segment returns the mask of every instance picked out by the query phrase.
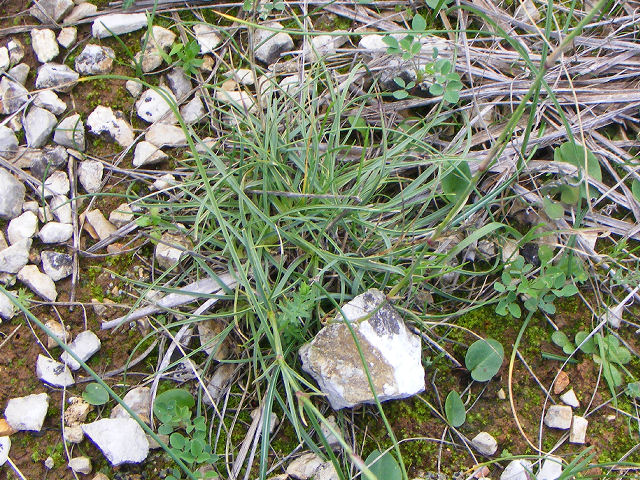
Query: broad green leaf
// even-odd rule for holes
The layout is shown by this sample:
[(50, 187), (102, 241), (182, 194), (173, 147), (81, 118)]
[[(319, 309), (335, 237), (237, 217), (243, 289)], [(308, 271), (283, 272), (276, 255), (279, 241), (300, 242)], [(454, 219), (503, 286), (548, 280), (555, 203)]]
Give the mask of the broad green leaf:
[(448, 172), (442, 179), (442, 186), (444, 194), (452, 200), (454, 200), (459, 195), (463, 193), (471, 180), (472, 176), (470, 168), (467, 162), (461, 159), (458, 163), (446, 165)]
[(455, 391), (451, 391), (448, 395), (445, 402), (445, 412), (447, 420), (453, 427), (458, 427), (465, 423), (466, 417), (466, 411), (460, 395)]
[(569, 339), (565, 333), (560, 330), (555, 330), (557, 331), (554, 331), (551, 337), (552, 342), (556, 345), (562, 348), (566, 345), (571, 343)]
[(496, 340), (490, 338), (486, 339), (481, 339), (473, 343), (469, 348), (465, 357), (465, 364), (467, 369), (470, 370), (472, 378), (476, 381), (483, 382), (489, 381), (499, 370), (502, 364), (504, 356), (504, 351), (502, 345)]
[(507, 308), (508, 308), (510, 314), (515, 318), (520, 318), (521, 314), (521, 311), (520, 306), (516, 303), (509, 303)]
[(444, 88), (441, 84), (435, 83), (429, 87), (429, 93), (434, 96), (439, 96), (443, 94), (444, 92)]
[[(369, 455), (365, 461), (365, 463), (376, 477), (380, 480), (402, 480), (402, 472), (395, 458), (388, 452), (383, 454), (378, 450), (374, 450)], [(376, 461), (379, 456), (380, 458)]]
[(153, 409), (155, 415), (161, 423), (169, 423), (181, 407), (185, 407), (190, 410), (195, 405), (195, 401), (192, 395), (187, 391), (183, 389), (171, 389), (159, 394), (156, 398)]
[(543, 207), (546, 214), (552, 219), (559, 219), (564, 217), (564, 207), (559, 203), (554, 201), (547, 197), (543, 198)]
[(419, 14), (415, 14), (412, 20), (412, 30), (415, 32), (423, 33), (426, 29), (426, 22), (425, 18), (421, 15)]
[(98, 406), (103, 405), (109, 401), (109, 394), (105, 388), (101, 385), (97, 383), (93, 382), (87, 385), (82, 395), (83, 399), (89, 404)]
[(448, 102), (453, 104), (457, 103), (460, 97), (459, 92), (453, 89), (449, 89), (448, 85), (443, 96), (444, 100)]
[(186, 438), (181, 434), (177, 432), (170, 434), (170, 443), (172, 447), (180, 449), (183, 449), (186, 443)]
[(590, 177), (598, 181), (602, 181), (602, 175), (600, 165), (598, 160), (592, 152), (581, 145), (568, 141), (556, 148), (554, 152), (554, 160), (560, 162), (565, 162), (574, 165), (584, 171), (586, 166), (586, 171)]
[(638, 179), (634, 179), (631, 188), (632, 194), (636, 201), (640, 202), (640, 182)]
[(581, 346), (580, 345), (587, 337), (589, 333), (582, 331), (578, 331), (575, 336), (575, 344), (579, 347), (581, 351), (587, 354), (594, 354), (596, 351), (595, 344), (592, 337), (590, 338)]
[(632, 382), (627, 385), (626, 391), (625, 393), (632, 398), (640, 399), (640, 382)]

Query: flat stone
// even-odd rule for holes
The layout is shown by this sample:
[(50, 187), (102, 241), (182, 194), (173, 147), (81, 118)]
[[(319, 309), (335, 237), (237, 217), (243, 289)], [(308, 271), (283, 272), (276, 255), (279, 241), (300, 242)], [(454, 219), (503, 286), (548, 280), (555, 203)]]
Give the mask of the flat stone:
[[(100, 340), (95, 333), (89, 330), (86, 330), (77, 335), (77, 336), (69, 346), (71, 351), (84, 362), (85, 362), (99, 350), (101, 346)], [(65, 351), (60, 356), (61, 361), (67, 364), (71, 370), (77, 370), (82, 366), (70, 354)]]
[(89, 43), (76, 58), (75, 61), (75, 69), (79, 74), (86, 75), (103, 75), (109, 73), (113, 66), (113, 61), (115, 57), (115, 54), (112, 48)]
[(92, 16), (97, 12), (98, 8), (97, 6), (89, 2), (82, 2), (75, 6), (73, 9), (65, 19), (65, 23), (69, 24), (73, 24), (85, 18)]
[(95, 19), (92, 25), (92, 35), (96, 38), (105, 38), (115, 35), (119, 35), (132, 32), (143, 28), (147, 26), (147, 17), (143, 12), (136, 14), (111, 14), (101, 16)]
[(166, 85), (171, 91), (176, 99), (180, 102), (186, 98), (191, 93), (192, 87), (191, 81), (182, 68), (175, 67), (170, 72), (165, 75), (165, 81)]
[(21, 214), (26, 190), (24, 184), (18, 180), (10, 173), (5, 169), (0, 167), (0, 185), (2, 185), (2, 189), (0, 189), (0, 218), (2, 219), (9, 220), (16, 217)]
[(37, 57), (41, 63), (47, 63), (54, 59), (59, 53), (59, 49), (55, 33), (50, 29), (31, 29), (31, 38), (32, 46)]
[(136, 146), (132, 163), (134, 167), (139, 167), (153, 165), (160, 163), (170, 157), (166, 154), (155, 145), (147, 141), (141, 141)]
[(567, 392), (560, 396), (561, 401), (567, 405), (568, 405), (574, 408), (579, 408), (580, 404), (575, 393), (573, 389), (571, 389), (567, 391)]
[[(290, 34), (283, 32), (275, 32), (270, 30), (258, 29), (255, 34), (254, 45), (254, 53), (256, 59), (265, 64), (269, 65), (279, 60), (281, 54), (294, 48), (294, 44)], [(283, 30), (284, 28), (279, 22), (270, 22), (263, 25), (271, 29)]]
[(31, 108), (23, 121), (23, 125), (27, 141), (27, 145), (32, 148), (40, 148), (47, 142), (57, 123), (57, 120), (54, 114), (44, 109), (35, 106)]
[(9, 40), (7, 44), (8, 54), (9, 52), (10, 63), (13, 65), (18, 64), (24, 58), (25, 52), (24, 47), (22, 43), (19, 39), (14, 37)]
[(70, 255), (53, 251), (44, 250), (41, 253), (42, 266), (45, 273), (54, 281), (58, 281), (71, 275), (73, 268), (73, 257)]
[(138, 423), (134, 419), (119, 418), (115, 419), (102, 419), (82, 426), (83, 431), (96, 445), (103, 453), (112, 465), (115, 466), (126, 463), (139, 463), (145, 460), (149, 451), (149, 443), (144, 432)]
[(86, 220), (91, 226), (100, 240), (103, 240), (108, 237), (118, 229), (106, 219), (100, 210), (95, 209), (85, 213)]
[(173, 186), (177, 185), (176, 179), (174, 175), (168, 174), (164, 174), (157, 179), (152, 185), (152, 189), (159, 191), (167, 189)]
[(35, 4), (29, 9), (30, 14), (44, 24), (56, 23), (73, 8), (73, 0), (38, 0), (37, 4)]
[(163, 95), (152, 89), (147, 89), (136, 102), (136, 110), (139, 117), (144, 120), (150, 123), (154, 123), (160, 121), (164, 123), (176, 123), (177, 119), (165, 97), (171, 100), (172, 104), (176, 104), (176, 99), (172, 92), (163, 89)]
[(531, 475), (530, 474), (532, 471), (532, 465), (530, 461), (526, 460), (512, 460), (507, 466), (500, 476), (500, 480), (529, 480)]
[(178, 265), (181, 259), (186, 255), (185, 250), (188, 250), (192, 248), (191, 242), (183, 235), (168, 233), (164, 233), (161, 238), (161, 242), (156, 245), (155, 252), (156, 261), (161, 268), (168, 269)]
[(18, 141), (16, 136), (14, 132), (9, 128), (5, 126), (0, 126), (0, 157), (7, 159), (11, 159), (17, 154), (18, 148)]
[(125, 85), (126, 88), (133, 98), (138, 98), (142, 92), (143, 88), (143, 86), (140, 82), (133, 80), (128, 80)]
[(47, 337), (47, 348), (51, 349), (57, 347), (58, 344), (53, 337), (57, 338), (59, 340), (63, 343), (67, 343), (70, 334), (64, 327), (61, 323), (53, 320), (50, 320), (44, 324), (51, 332), (54, 335)]
[(241, 91), (227, 91), (219, 89), (215, 89), (215, 99), (219, 101), (233, 106), (243, 112), (255, 112), (257, 109), (253, 96), (247, 92)]
[(63, 223), (72, 223), (72, 210), (70, 200), (66, 196), (62, 195), (57, 195), (52, 197), (50, 201), (50, 205), (51, 211), (56, 221)]
[(15, 81), (13, 81), (3, 76), (0, 82), (0, 93), (2, 104), (2, 113), (7, 114), (15, 113), (27, 102), (29, 93), (23, 85)]
[(569, 441), (572, 443), (580, 444), (584, 444), (586, 440), (586, 433), (588, 425), (588, 420), (585, 418), (574, 414), (570, 430)]
[[(388, 303), (384, 294), (378, 290), (372, 289), (355, 298), (341, 308), (357, 337), (379, 400), (383, 401), (409, 397), (425, 390), (424, 369), (421, 362), (421, 339), (408, 330), (398, 312)], [(363, 369), (360, 356), (350, 330), (342, 316), (338, 315), (334, 322), (324, 327), (311, 342), (302, 346), (299, 352), (302, 362), (302, 368), (314, 378), (334, 409), (340, 409), (374, 401), (366, 374)]]
[[(150, 423), (151, 391), (149, 387), (136, 387), (128, 392), (123, 398), (123, 402), (146, 423)], [(111, 410), (110, 418), (131, 418), (128, 412), (119, 404)]]
[(47, 413), (49, 402), (49, 396), (45, 393), (40, 393), (10, 399), (5, 410), (5, 417), (9, 425), (16, 431), (41, 431)]
[(31, 240), (29, 239), (10, 246), (0, 251), (0, 272), (5, 272), (15, 274), (23, 268), (27, 263), (29, 259), (29, 250), (31, 246)]
[(77, 28), (72, 26), (68, 27), (65, 27), (61, 29), (57, 37), (58, 43), (63, 47), (69, 49), (76, 42), (77, 38)]
[(11, 300), (9, 299), (8, 295), (12, 297), (15, 301), (15, 296), (13, 292), (7, 292), (7, 294), (0, 292), (0, 318), (5, 319), (3, 320), (8, 320), (12, 319), (15, 315), (15, 307)]
[(70, 185), (68, 177), (65, 172), (59, 171), (55, 171), (45, 180), (44, 185), (45, 189), (44, 194), (46, 199), (56, 195), (66, 195), (70, 190)]
[(26, 265), (18, 272), (17, 276), (19, 280), (30, 288), (36, 294), (46, 300), (52, 302), (56, 300), (57, 294), (55, 284), (51, 278), (39, 271), (38, 267), (34, 265)]
[(50, 470), (54, 468), (55, 467), (55, 463), (54, 459), (50, 456), (49, 456), (45, 459), (44, 464), (45, 468), (48, 470)]
[(181, 127), (164, 123), (154, 123), (147, 131), (145, 135), (145, 141), (157, 147), (179, 147), (188, 145), (185, 133)]
[(117, 111), (114, 113), (110, 107), (101, 106), (97, 106), (87, 119), (87, 125), (90, 131), (95, 134), (106, 133), (121, 146), (126, 148), (132, 144), (134, 140), (134, 133), (132, 128), (124, 118), (121, 112)]
[(205, 107), (200, 97), (197, 95), (179, 110), (184, 122), (189, 125), (194, 124), (202, 120), (206, 116), (206, 112)]
[(87, 193), (95, 193), (100, 192), (103, 175), (104, 167), (101, 161), (90, 160), (86, 160), (79, 163), (77, 171), (79, 182)]
[(487, 456), (494, 455), (497, 450), (498, 446), (496, 439), (493, 436), (486, 432), (479, 432), (471, 441), (472, 446), (481, 454)]
[(59, 98), (52, 90), (43, 90), (36, 95), (34, 101), (34, 105), (38, 107), (43, 108), (49, 111), (55, 115), (61, 115), (65, 111), (67, 107), (66, 103)]
[(537, 480), (555, 480), (561, 476), (562, 472), (562, 467), (563, 465), (561, 457), (551, 456), (551, 455), (544, 458), (541, 468), (536, 476)]
[(306, 480), (312, 477), (321, 466), (324, 463), (322, 459), (313, 453), (308, 453), (302, 455), (294, 460), (287, 466), (286, 473), (292, 478), (300, 480)]
[(42, 243), (51, 244), (63, 243), (71, 239), (73, 235), (73, 226), (70, 224), (51, 221), (45, 224), (39, 231), (38, 236)]
[(558, 405), (553, 405), (548, 408), (544, 418), (544, 423), (547, 427), (561, 429), (568, 429), (571, 427), (572, 415), (572, 409), (570, 406)]
[(193, 30), (197, 41), (200, 46), (200, 54), (213, 53), (215, 49), (221, 42), (221, 39), (214, 27), (208, 24), (201, 23), (193, 26)]
[(12, 245), (20, 241), (32, 238), (35, 234), (38, 226), (38, 217), (32, 212), (28, 211), (10, 221), (7, 230), (7, 238)]
[(134, 214), (131, 208), (128, 203), (123, 203), (110, 213), (109, 220), (112, 224), (118, 228), (122, 227), (126, 225), (131, 222), (134, 218)]
[(36, 89), (44, 89), (51, 88), (58, 92), (67, 93), (75, 86), (79, 78), (79, 74), (67, 66), (54, 63), (46, 63), (38, 68), (38, 71), (36, 81)]
[(69, 404), (65, 410), (63, 416), (65, 425), (70, 426), (75, 426), (85, 422), (86, 418), (93, 408), (91, 405), (79, 397), (71, 397), (68, 401)]
[(69, 443), (78, 444), (82, 442), (84, 438), (84, 433), (80, 425), (75, 425), (73, 426), (67, 426), (63, 427), (63, 437), (65, 441)]
[(82, 456), (81, 457), (77, 457), (70, 459), (68, 465), (71, 470), (76, 473), (87, 474), (91, 473), (92, 467), (91, 461), (88, 457)]
[(54, 142), (65, 147), (72, 148), (81, 152), (85, 150), (85, 128), (83, 123), (79, 114), (74, 114), (67, 117), (60, 122), (56, 128), (54, 134)]
[(28, 77), (30, 70), (29, 65), (24, 63), (20, 63), (11, 68), (8, 73), (12, 80), (24, 86)]

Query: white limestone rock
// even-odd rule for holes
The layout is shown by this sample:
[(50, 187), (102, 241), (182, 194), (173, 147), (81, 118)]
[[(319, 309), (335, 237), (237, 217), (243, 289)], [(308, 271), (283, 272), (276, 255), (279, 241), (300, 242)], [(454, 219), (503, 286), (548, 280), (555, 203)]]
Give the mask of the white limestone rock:
[(118, 229), (106, 219), (100, 210), (95, 209), (90, 211), (86, 212), (85, 216), (86, 220), (93, 229), (100, 240), (103, 240), (108, 237)]
[(152, 185), (152, 189), (159, 191), (167, 189), (173, 186), (177, 185), (176, 178), (171, 174), (164, 174), (157, 179)]
[(75, 383), (71, 371), (67, 366), (50, 358), (43, 355), (38, 355), (38, 359), (36, 362), (36, 374), (40, 380), (54, 387), (69, 387)]
[(147, 131), (145, 135), (145, 141), (157, 147), (176, 147), (188, 145), (185, 133), (181, 127), (164, 123), (154, 123)]
[(126, 225), (131, 222), (134, 218), (134, 214), (129, 204), (123, 203), (110, 213), (109, 220), (112, 224), (118, 228), (122, 227)]
[(156, 261), (161, 268), (168, 269), (177, 265), (186, 254), (185, 250), (189, 250), (192, 246), (187, 238), (183, 235), (168, 233), (164, 233), (161, 238), (161, 242), (156, 245), (155, 252)]
[(6, 71), (10, 66), (10, 62), (9, 53), (7, 47), (0, 47), (0, 71)]
[(171, 108), (170, 104), (167, 101), (168, 98), (172, 104), (176, 105), (176, 99), (172, 92), (162, 88), (162, 94), (153, 89), (147, 89), (136, 102), (136, 110), (139, 117), (144, 120), (150, 123), (154, 123), (160, 121), (164, 123), (176, 123), (177, 119)]
[[(90, 474), (92, 470), (92, 466), (90, 458), (83, 456), (75, 457), (70, 459), (68, 463), (69, 468), (76, 473), (85, 474)], [(74, 443), (79, 443), (78, 441)]]
[(45, 189), (44, 194), (46, 199), (56, 195), (66, 195), (70, 190), (70, 186), (69, 179), (66, 173), (62, 171), (55, 171), (45, 180), (44, 185)]
[(57, 37), (57, 40), (60, 45), (65, 48), (68, 49), (76, 42), (77, 38), (77, 27), (72, 26), (62, 28)]
[(19, 272), (27, 263), (29, 259), (29, 250), (31, 246), (31, 240), (29, 239), (17, 243), (1, 250), (0, 251), (0, 272), (5, 272), (15, 274)]
[[(153, 26), (145, 48), (143, 52), (139, 52), (135, 57), (136, 62), (141, 62), (142, 71), (146, 73), (152, 72), (161, 66), (163, 61), (162, 51), (168, 51), (176, 38), (176, 34), (163, 27), (157, 26)], [(141, 39), (144, 47), (145, 36)]]
[(17, 431), (41, 431), (47, 413), (49, 402), (49, 396), (45, 393), (40, 393), (10, 399), (5, 410), (5, 418), (10, 426)]
[(17, 112), (28, 100), (28, 95), (29, 93), (25, 87), (21, 84), (8, 78), (3, 76), (0, 82), (0, 94), (2, 106), (2, 114), (9, 114)]
[(10, 244), (12, 245), (21, 241), (32, 238), (36, 232), (38, 224), (38, 218), (33, 212), (27, 211), (21, 215), (11, 220), (7, 229), (7, 236)]
[(132, 128), (124, 118), (121, 112), (117, 111), (114, 113), (111, 108), (100, 105), (91, 113), (87, 119), (87, 125), (90, 131), (95, 134), (106, 133), (112, 138), (121, 146), (126, 148), (132, 144), (134, 140), (134, 133)]
[(8, 459), (11, 446), (11, 441), (9, 436), (2, 436), (0, 439), (0, 467), (4, 465)]
[(51, 88), (58, 92), (67, 93), (75, 86), (79, 78), (79, 74), (67, 66), (65, 65), (53, 63), (46, 63), (38, 68), (38, 71), (36, 79), (36, 89), (44, 89)]
[(41, 180), (46, 179), (52, 175), (53, 173), (62, 169), (67, 165), (68, 158), (68, 154), (65, 148), (61, 146), (57, 146), (55, 147), (45, 147), (41, 154), (32, 158), (29, 167), (31, 173), (36, 179)]
[(586, 443), (586, 433), (588, 425), (588, 420), (585, 418), (574, 414), (570, 431), (569, 440), (571, 443), (582, 444)]
[(140, 426), (135, 420), (126, 418), (118, 418), (116, 419), (103, 419), (87, 424), (82, 425), (83, 432), (94, 442), (113, 466), (120, 465), (126, 463), (139, 463), (145, 460), (149, 451), (149, 443), (145, 434)]
[[(123, 402), (146, 423), (150, 423), (151, 407), (151, 391), (149, 387), (136, 387), (128, 392), (123, 398)], [(110, 418), (132, 418), (129, 414), (119, 403), (111, 410)]]
[(54, 142), (65, 147), (72, 148), (81, 152), (85, 150), (85, 127), (79, 114), (73, 114), (63, 119), (56, 128), (54, 134)]
[(15, 296), (13, 292), (7, 292), (7, 294), (0, 292), (0, 318), (5, 319), (3, 320), (8, 320), (12, 319), (15, 315), (16, 309), (9, 297), (10, 295), (15, 301)]
[(51, 198), (50, 203), (50, 208), (52, 213), (55, 220), (61, 223), (65, 223), (69, 224), (72, 223), (72, 209), (70, 201), (66, 196), (62, 195), (56, 195)]
[(181, 102), (191, 93), (192, 87), (191, 81), (182, 68), (176, 67), (166, 74), (164, 78), (166, 85), (170, 90), (178, 101)]
[(53, 222), (53, 221), (45, 224), (39, 231), (38, 236), (42, 243), (53, 244), (63, 243), (71, 239), (73, 235), (73, 226), (67, 223)]
[(494, 455), (497, 450), (498, 446), (496, 439), (493, 436), (486, 432), (481, 432), (472, 439), (471, 444), (480, 454), (488, 456)]
[(54, 59), (59, 53), (59, 49), (55, 33), (50, 29), (31, 29), (31, 36), (32, 46), (40, 63), (47, 63)]
[(76, 58), (75, 61), (75, 69), (79, 74), (86, 75), (103, 75), (109, 73), (113, 66), (113, 61), (115, 57), (115, 54), (112, 48), (89, 43)]
[(21, 214), (26, 190), (24, 184), (17, 179), (4, 168), (0, 168), (0, 184), (2, 187), (0, 190), (0, 219), (9, 220), (16, 217)]
[(306, 480), (312, 477), (324, 463), (323, 460), (314, 453), (308, 453), (300, 456), (294, 460), (287, 466), (286, 472), (291, 478), (302, 480)]
[(567, 430), (571, 427), (572, 415), (572, 409), (570, 406), (560, 405), (553, 405), (548, 408), (544, 418), (544, 423), (547, 427)]
[(70, 255), (53, 251), (44, 250), (41, 253), (42, 266), (45, 273), (54, 281), (58, 281), (71, 275), (73, 268), (73, 257)]
[(95, 160), (86, 160), (79, 163), (77, 172), (79, 181), (82, 186), (87, 193), (95, 193), (100, 192), (104, 168), (103, 163)]
[(580, 404), (578, 399), (572, 387), (571, 389), (566, 392), (560, 396), (561, 401), (567, 405), (568, 405), (574, 408), (579, 408)]
[(502, 473), (499, 480), (529, 480), (531, 476), (532, 468), (532, 464), (530, 461), (521, 459), (522, 460), (515, 460), (511, 461)]
[(561, 476), (562, 472), (562, 458), (550, 455), (544, 458), (541, 468), (536, 476), (537, 480), (555, 480)]
[(143, 89), (143, 85), (139, 82), (134, 80), (128, 80), (125, 85), (126, 89), (130, 93), (132, 97), (137, 98), (141, 95)]
[(13, 67), (7, 72), (11, 79), (20, 84), (24, 86), (26, 83), (30, 69), (29, 65), (24, 63), (20, 63)]
[[(275, 32), (271, 30), (262, 29), (258, 29), (255, 34), (254, 45), (254, 52), (256, 59), (265, 64), (269, 65), (274, 63), (279, 60), (280, 56), (285, 52), (293, 49), (294, 45), (292, 38), (288, 33), (282, 32)], [(285, 29), (279, 22), (270, 22), (263, 25), (271, 29), (282, 30)]]
[(144, 12), (135, 14), (110, 14), (101, 16), (95, 19), (92, 25), (92, 35), (96, 38), (105, 38), (114, 35), (119, 35), (132, 32), (143, 28), (147, 26), (147, 18)]
[(56, 300), (57, 294), (55, 284), (52, 279), (45, 274), (39, 271), (38, 267), (34, 265), (25, 265), (18, 273), (16, 278), (29, 287), (36, 294), (46, 300), (52, 302)]
[(257, 109), (255, 101), (253, 97), (250, 93), (243, 91), (228, 91), (219, 89), (215, 89), (215, 99), (221, 102), (232, 105), (241, 112), (255, 112)]
[(31, 108), (23, 121), (23, 125), (27, 141), (27, 145), (32, 148), (39, 148), (45, 145), (58, 122), (54, 114), (42, 108), (35, 106)]
[(49, 111), (55, 115), (61, 115), (65, 111), (67, 107), (66, 103), (57, 96), (56, 93), (51, 90), (43, 90), (36, 95), (34, 101), (34, 105), (38, 107), (43, 108)]
[[(383, 401), (408, 397), (425, 390), (424, 369), (421, 362), (421, 339), (409, 331), (397, 311), (388, 303), (384, 294), (378, 290), (372, 288), (343, 306), (342, 310), (357, 336), (379, 399)], [(342, 316), (338, 315), (334, 322), (324, 327), (311, 342), (301, 347), (299, 352), (302, 362), (302, 368), (314, 378), (334, 409), (339, 409), (374, 402), (367, 377), (362, 366), (359, 353), (351, 333)]]
[(74, 4), (72, 0), (39, 0), (29, 10), (30, 14), (44, 24), (57, 23), (72, 9)]
[(57, 338), (59, 340), (63, 343), (67, 343), (70, 334), (59, 321), (50, 320), (45, 323), (45, 326), (51, 331), (52, 335), (47, 335), (47, 348), (51, 349), (57, 347), (58, 344), (53, 337)]
[(203, 119), (206, 115), (205, 107), (199, 95), (197, 95), (185, 105), (180, 108), (180, 113), (185, 123), (189, 125), (194, 124), (198, 122)]
[[(95, 333), (89, 330), (86, 330), (77, 335), (77, 336), (69, 346), (70, 350), (84, 362), (85, 362), (99, 350), (101, 346), (100, 340)], [(82, 366), (66, 351), (61, 354), (60, 358), (62, 362), (68, 365), (71, 370), (77, 370)]]
[(169, 157), (166, 154), (156, 146), (148, 141), (141, 141), (136, 146), (132, 163), (134, 167), (140, 167), (158, 164)]
[(21, 41), (17, 38), (12, 38), (7, 42), (7, 47), (11, 64), (14, 65), (18, 64), (24, 57), (25, 53), (24, 47)]
[(18, 149), (18, 141), (16, 136), (13, 130), (8, 127), (4, 126), (0, 126), (0, 157), (8, 159), (14, 158), (17, 153)]
[(197, 41), (200, 46), (200, 54), (213, 53), (215, 49), (221, 42), (221, 39), (216, 30), (212, 25), (201, 23), (193, 26), (193, 30)]
[(65, 23), (70, 24), (74, 24), (80, 20), (89, 17), (93, 15), (97, 12), (98, 8), (97, 6), (89, 2), (78, 2), (78, 3), (69, 14), (65, 19)]

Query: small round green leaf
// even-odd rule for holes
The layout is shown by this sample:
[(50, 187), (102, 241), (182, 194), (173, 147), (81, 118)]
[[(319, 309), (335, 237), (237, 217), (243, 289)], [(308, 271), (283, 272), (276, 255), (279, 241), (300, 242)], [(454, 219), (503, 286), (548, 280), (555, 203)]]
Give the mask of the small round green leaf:
[(195, 405), (195, 401), (192, 395), (187, 391), (183, 389), (171, 389), (159, 394), (156, 398), (153, 409), (155, 415), (161, 423), (169, 423), (175, 414), (177, 409), (181, 407), (186, 407), (190, 409)]
[(383, 454), (378, 450), (373, 450), (365, 461), (365, 463), (378, 479), (391, 480), (402, 480), (402, 472), (395, 458), (388, 452)]
[(481, 382), (489, 381), (499, 370), (502, 364), (504, 357), (504, 351), (502, 345), (496, 340), (488, 338), (479, 340), (473, 343), (469, 348), (465, 357), (465, 364), (468, 370), (470, 370), (473, 380)]
[(451, 391), (448, 395), (445, 402), (445, 412), (447, 420), (453, 427), (458, 427), (465, 423), (466, 417), (466, 411), (460, 395), (455, 391)]
[(89, 404), (98, 406), (103, 405), (109, 401), (109, 394), (105, 388), (101, 385), (97, 383), (93, 382), (87, 385), (82, 395), (83, 399)]
[(557, 331), (554, 331), (551, 337), (552, 342), (556, 345), (562, 348), (563, 347), (567, 344), (569, 343), (570, 345), (570, 341), (566, 334), (560, 330), (555, 330)]

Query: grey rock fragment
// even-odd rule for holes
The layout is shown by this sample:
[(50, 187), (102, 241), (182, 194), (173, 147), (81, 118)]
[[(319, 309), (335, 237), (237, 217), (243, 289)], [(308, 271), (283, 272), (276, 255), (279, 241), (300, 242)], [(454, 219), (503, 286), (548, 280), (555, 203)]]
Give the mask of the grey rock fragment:
[(95, 14), (98, 10), (97, 6), (89, 2), (83, 2), (77, 4), (65, 19), (65, 23), (69, 24), (73, 24), (83, 19), (91, 16)]
[(191, 80), (188, 78), (183, 69), (176, 67), (171, 70), (170, 72), (165, 75), (165, 80), (166, 84), (174, 95), (176, 99), (180, 102), (189, 95), (192, 89)]
[(53, 88), (56, 91), (64, 93), (69, 92), (77, 82), (79, 77), (79, 74), (67, 66), (54, 63), (46, 63), (40, 67), (39, 67), (36, 79), (36, 88), (41, 89)]
[(170, 106), (167, 100), (169, 100), (172, 104), (176, 105), (176, 99), (173, 93), (164, 89), (162, 94), (153, 89), (147, 89), (136, 102), (136, 109), (138, 116), (149, 123), (153, 123), (159, 121), (166, 123), (176, 123), (177, 119)]
[(35, 235), (38, 225), (38, 218), (33, 212), (27, 211), (19, 216), (11, 220), (7, 228), (7, 237), (10, 244), (15, 244), (21, 241), (24, 241), (31, 238)]
[(120, 418), (114, 419), (103, 419), (87, 424), (82, 425), (83, 431), (102, 452), (112, 465), (115, 466), (126, 463), (139, 463), (145, 460), (149, 451), (149, 443), (144, 432), (138, 423), (134, 419)]
[(481, 432), (472, 439), (471, 444), (480, 454), (488, 456), (494, 455), (497, 450), (498, 446), (496, 439), (493, 436), (486, 432)]
[(112, 138), (121, 146), (126, 148), (132, 144), (134, 140), (134, 135), (133, 130), (120, 111), (115, 112), (109, 107), (98, 105), (87, 119), (87, 125), (90, 131), (95, 134), (106, 133)]
[(11, 68), (8, 73), (12, 80), (24, 86), (28, 77), (30, 70), (30, 66), (24, 63), (20, 63)]
[(140, 167), (154, 165), (160, 163), (169, 156), (152, 143), (145, 141), (141, 141), (136, 146), (132, 163), (134, 167)]
[(57, 23), (73, 8), (73, 0), (38, 0), (29, 10), (30, 14), (44, 24)]
[(92, 35), (96, 38), (105, 38), (114, 35), (119, 35), (132, 32), (138, 30), (147, 26), (147, 19), (144, 13), (136, 14), (114, 14), (104, 15), (95, 19), (92, 25)]
[(530, 461), (520, 459), (522, 460), (514, 460), (510, 462), (500, 476), (500, 480), (529, 480), (531, 476), (532, 470), (532, 465)]
[(31, 108), (23, 121), (23, 125), (27, 141), (27, 145), (32, 148), (40, 148), (47, 142), (57, 123), (56, 117), (49, 111), (39, 107), (33, 107)]
[(73, 268), (73, 257), (70, 255), (53, 251), (45, 250), (41, 252), (42, 267), (45, 273), (54, 281), (58, 281), (71, 275)]
[(95, 160), (86, 160), (79, 163), (77, 172), (79, 181), (82, 186), (87, 193), (95, 193), (100, 192), (104, 168), (103, 163)]
[(14, 132), (9, 128), (5, 126), (0, 126), (0, 157), (7, 159), (13, 158), (16, 154), (18, 150), (18, 141), (16, 136)]
[(57, 292), (53, 280), (46, 275), (39, 271), (38, 267), (34, 265), (26, 265), (18, 272), (17, 276), (20, 281), (26, 285), (35, 293), (39, 296), (48, 301), (54, 302), (57, 297)]
[(15, 178), (13, 175), (3, 168), (0, 168), (0, 184), (2, 187), (0, 190), (0, 219), (11, 219), (21, 214), (26, 190), (24, 184)]
[(544, 423), (547, 427), (561, 429), (568, 429), (571, 427), (572, 415), (572, 409), (570, 406), (560, 405), (553, 405), (548, 408), (544, 418)]
[[(256, 59), (265, 64), (269, 65), (276, 62), (284, 52), (292, 50), (294, 46), (293, 40), (289, 34), (284, 32), (275, 32), (271, 30), (260, 29), (255, 32), (254, 47), (254, 52)], [(279, 22), (270, 22), (263, 25), (270, 29), (283, 30), (284, 28)]]
[(15, 81), (13, 81), (3, 76), (0, 82), (0, 98), (2, 106), (2, 113), (7, 114), (15, 113), (27, 102), (29, 93), (23, 85)]
[(112, 48), (93, 44), (88, 44), (79, 55), (75, 58), (75, 70), (79, 73), (85, 75), (103, 75), (108, 73), (111, 71), (115, 54)]
[(29, 249), (31, 245), (31, 240), (29, 239), (17, 243), (1, 250), (0, 251), (0, 272), (5, 272), (15, 274), (19, 272), (27, 263), (29, 259)]
[(221, 42), (221, 39), (216, 30), (212, 25), (202, 23), (194, 25), (193, 29), (197, 41), (200, 46), (200, 54), (212, 53)]
[(182, 127), (163, 123), (154, 123), (148, 130), (145, 136), (145, 140), (149, 143), (158, 147), (173, 147), (186, 146), (188, 145), (186, 135)]
[(55, 147), (46, 147), (41, 155), (33, 158), (29, 167), (32, 175), (37, 179), (42, 181), (50, 176), (55, 172), (65, 167), (68, 159), (68, 154), (65, 148), (61, 146), (57, 146)]
[(37, 94), (34, 100), (34, 105), (38, 107), (43, 108), (49, 111), (55, 115), (61, 115), (65, 111), (67, 107), (66, 103), (59, 98), (52, 90), (43, 90)]
[(31, 34), (31, 38), (32, 46), (40, 63), (46, 63), (52, 61), (59, 53), (59, 49), (55, 33), (50, 29), (32, 29)]
[(39, 355), (36, 364), (36, 373), (39, 379), (48, 384), (55, 387), (67, 387), (72, 385), (75, 383), (71, 372), (67, 366), (50, 358), (43, 355)]
[(65, 147), (72, 148), (81, 151), (85, 151), (85, 128), (79, 114), (73, 114), (60, 122), (56, 128), (54, 134), (54, 142)]
[(57, 37), (58, 43), (63, 47), (68, 49), (76, 42), (77, 38), (77, 28), (72, 26), (62, 28)]
[(53, 244), (63, 243), (71, 239), (73, 232), (73, 226), (67, 223), (53, 222), (53, 221), (45, 224), (39, 231), (38, 236), (42, 243)]
[[(77, 336), (69, 346), (71, 351), (84, 362), (85, 362), (99, 350), (101, 346), (100, 340), (95, 333), (89, 330), (86, 330), (77, 335)], [(65, 351), (60, 357), (61, 361), (67, 364), (71, 370), (78, 370), (81, 366), (70, 354)]]

